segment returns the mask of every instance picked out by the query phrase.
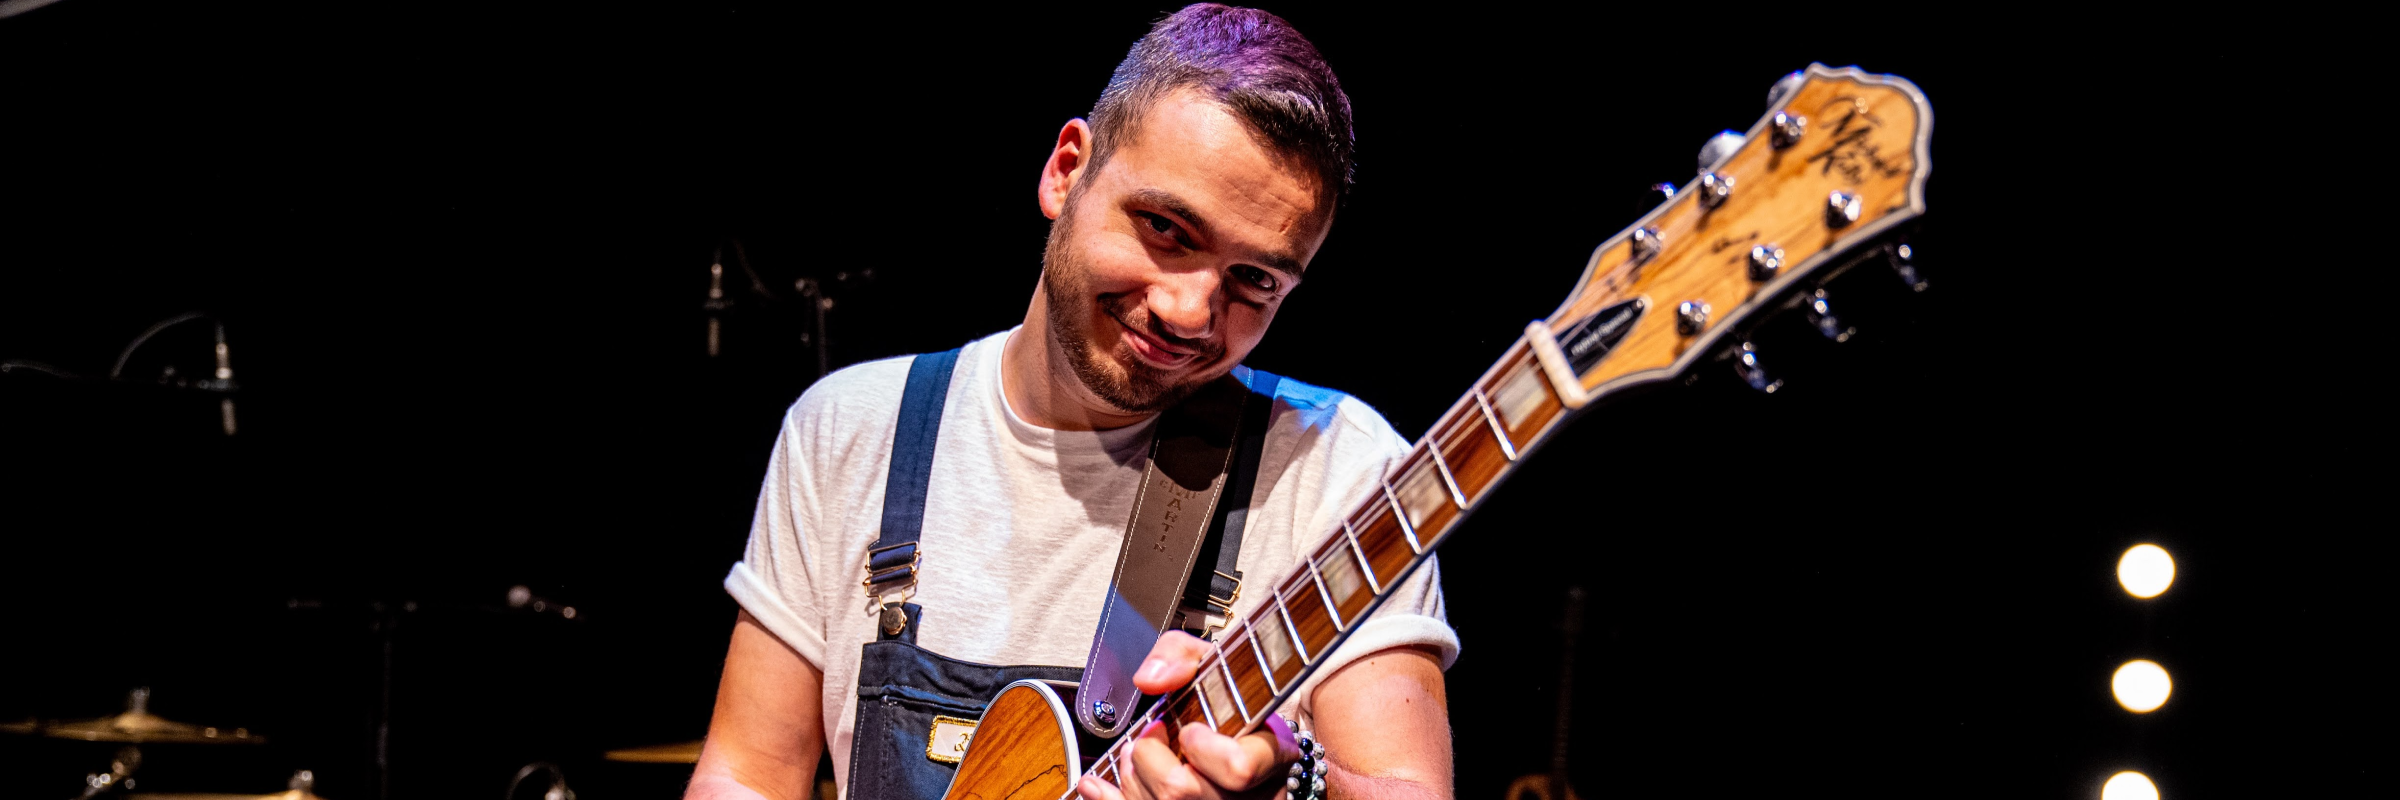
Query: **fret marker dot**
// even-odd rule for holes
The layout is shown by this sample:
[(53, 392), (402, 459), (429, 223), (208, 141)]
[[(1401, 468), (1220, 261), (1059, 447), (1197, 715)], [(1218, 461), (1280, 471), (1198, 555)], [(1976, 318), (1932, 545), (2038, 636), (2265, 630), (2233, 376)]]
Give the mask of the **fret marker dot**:
[(2163, 706), (2171, 692), (2172, 686), (2168, 673), (2157, 663), (2147, 660), (2134, 660), (2121, 665), (2113, 675), (2111, 683), (2112, 692), (2119, 703), (2128, 710), (2137, 713), (2147, 713)]
[(2117, 574), (2121, 584), (2127, 592), (2138, 598), (2153, 598), (2167, 590), (2175, 578), (2175, 566), (2172, 558), (2163, 548), (2145, 543), (2129, 548), (2121, 558), (2117, 568)]
[(2154, 784), (2143, 773), (2132, 771), (2125, 771), (2112, 776), (2104, 785), (2101, 792), (2101, 800), (2159, 800), (2159, 794)]

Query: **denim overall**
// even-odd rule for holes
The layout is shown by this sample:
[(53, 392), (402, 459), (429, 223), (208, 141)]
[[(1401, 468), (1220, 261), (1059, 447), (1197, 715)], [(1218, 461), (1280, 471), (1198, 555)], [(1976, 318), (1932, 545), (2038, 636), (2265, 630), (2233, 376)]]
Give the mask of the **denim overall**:
[[(1071, 684), (1081, 678), (1080, 668), (1057, 666), (995, 666), (951, 659), (917, 646), (916, 639), (923, 609), (916, 603), (903, 603), (906, 622), (895, 633), (879, 626), (877, 641), (863, 645), (858, 682), (859, 701), (846, 792), (854, 800), (939, 800), (951, 783), (957, 767), (928, 757), (928, 741), (935, 716), (979, 719), (995, 693), (1017, 680), (1038, 679)], [(915, 543), (920, 533), (934, 450), (951, 373), (959, 350), (917, 356), (906, 381), (887, 487), (881, 536), (870, 551), (869, 574), (914, 580)], [(1244, 419), (1244, 435), (1217, 515), (1196, 570), (1212, 568), (1238, 577), (1232, 566), (1253, 487), (1269, 403), (1249, 403), (1255, 416)], [(1279, 377), (1251, 369), (1249, 387), (1271, 399)], [(1109, 744), (1078, 728), (1080, 752), (1096, 756)], [(1221, 591), (1229, 597), (1232, 587), (1196, 579), (1193, 592)]]

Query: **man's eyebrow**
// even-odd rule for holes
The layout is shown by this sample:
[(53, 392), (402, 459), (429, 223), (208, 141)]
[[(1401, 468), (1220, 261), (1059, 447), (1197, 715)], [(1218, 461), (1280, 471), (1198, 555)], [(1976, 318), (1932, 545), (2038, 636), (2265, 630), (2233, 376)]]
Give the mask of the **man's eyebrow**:
[(1303, 277), (1305, 267), (1298, 260), (1280, 253), (1261, 253), (1258, 258), (1259, 265), (1285, 273), (1295, 278)]
[(1208, 224), (1201, 215), (1179, 196), (1161, 189), (1146, 187), (1133, 191), (1133, 197), (1136, 201), (1160, 207), (1182, 218), (1193, 227), (1203, 233), (1207, 230)]
[[(1134, 191), (1132, 195), (1135, 200), (1164, 209), (1180, 217), (1204, 237), (1208, 230), (1208, 223), (1201, 215), (1179, 196), (1161, 189), (1145, 187)], [(1303, 275), (1305, 267), (1299, 260), (1283, 253), (1260, 253), (1256, 258), (1258, 265), (1285, 273), (1296, 278)]]

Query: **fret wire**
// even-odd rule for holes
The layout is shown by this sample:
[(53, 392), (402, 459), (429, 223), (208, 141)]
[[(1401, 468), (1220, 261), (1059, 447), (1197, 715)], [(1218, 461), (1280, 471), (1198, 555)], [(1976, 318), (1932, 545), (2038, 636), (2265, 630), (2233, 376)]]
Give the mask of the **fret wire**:
[(1204, 720), (1211, 730), (1215, 730), (1218, 724), (1205, 692), (1200, 689), (1198, 677), (1197, 675), (1189, 687), (1191, 695), (1203, 714)]
[(1227, 688), (1227, 693), (1233, 697), (1236, 710), (1240, 713), (1245, 725), (1254, 720), (1241, 693), (1239, 685), (1226, 662), (1224, 654), (1221, 650), (1217, 653), (1216, 665)]
[(1283, 690), (1279, 685), (1272, 667), (1266, 662), (1261, 644), (1257, 636), (1252, 635), (1250, 639), (1252, 651), (1255, 659), (1259, 664), (1264, 681), (1268, 687), (1271, 695), (1281, 694)]
[(1304, 557), (1311, 580), (1325, 605), (1328, 617), (1335, 623), (1337, 634), (1346, 630), (1349, 626), (1340, 613), (1337, 605), (1333, 600), (1312, 557)]
[(1498, 442), (1503, 454), (1508, 461), (1513, 462), (1519, 458), (1514, 446), (1501, 422), (1491, 407), (1483, 390), (1478, 387), (1469, 392), (1472, 396)]
[(1360, 569), (1371, 587), (1377, 595), (1383, 594), (1385, 590), (1363, 553), (1363, 549), (1359, 545), (1354, 530), (1345, 519), (1344, 524), (1344, 534), (1349, 550), (1357, 561)]
[(1412, 522), (1409, 518), (1406, 511), (1396, 498), (1388, 481), (1379, 480), (1379, 485), (1385, 498), (1395, 517), (1395, 521), (1402, 531), (1414, 554), (1421, 555), (1425, 552), (1417, 537)]
[[(1238, 635), (1229, 637), (1223, 650), (1228, 652), (1235, 647), (1246, 641), (1250, 646), (1255, 662), (1259, 664), (1263, 680), (1271, 696), (1279, 692), (1272, 670), (1267, 667), (1263, 654), (1263, 649), (1255, 633), (1255, 622), (1249, 619), (1240, 619), (1237, 623), (1241, 626)], [(1231, 685), (1233, 691), (1238, 695), (1240, 685), (1236, 682)]]
[(1280, 590), (1274, 594), (1273, 604), (1286, 630), (1290, 634), (1294, 652), (1300, 659), (1303, 667), (1315, 661), (1308, 646), (1301, 638), (1296, 626), (1290, 618), (1289, 608), (1285, 606)]
[[(1467, 508), (1467, 503), (1461, 490), (1454, 477), (1446, 465), (1446, 461), (1441, 452), (1439, 439), (1429, 433), (1427, 440), (1427, 448), (1431, 460), (1449, 491), (1457, 508), (1463, 510)], [(1437, 423), (1436, 430), (1441, 428)]]

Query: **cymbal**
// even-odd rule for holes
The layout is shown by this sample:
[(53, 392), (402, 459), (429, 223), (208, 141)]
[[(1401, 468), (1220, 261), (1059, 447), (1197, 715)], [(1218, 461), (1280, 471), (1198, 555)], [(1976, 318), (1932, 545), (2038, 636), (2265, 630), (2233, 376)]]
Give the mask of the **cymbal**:
[(142, 710), (134, 710), (112, 717), (87, 721), (55, 724), (42, 729), (41, 733), (51, 737), (86, 741), (137, 744), (168, 743), (213, 744), (263, 744), (266, 739), (243, 728), (224, 729), (170, 721)]
[(705, 739), (687, 742), (614, 750), (605, 753), (605, 758), (612, 761), (642, 763), (697, 764)]
[(193, 793), (133, 793), (126, 796), (128, 800), (324, 800), (324, 798), (302, 790), (290, 790), (263, 795), (253, 794)]

